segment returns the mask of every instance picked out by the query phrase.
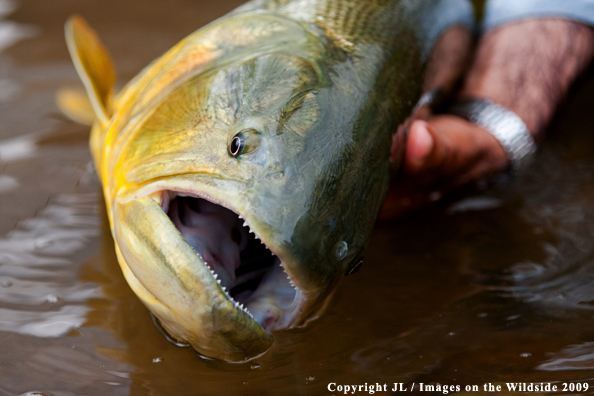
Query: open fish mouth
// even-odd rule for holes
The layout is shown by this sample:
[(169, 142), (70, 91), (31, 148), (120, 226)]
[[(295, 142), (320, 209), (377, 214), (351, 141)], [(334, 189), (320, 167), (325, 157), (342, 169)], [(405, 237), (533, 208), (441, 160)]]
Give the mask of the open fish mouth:
[(194, 250), (204, 264), (208, 267), (227, 298), (233, 303), (236, 308), (245, 312), (267, 331), (281, 330), (290, 327), (297, 318), (298, 308), (302, 293), (284, 267), (279, 257), (273, 253), (249, 226), (242, 216), (223, 206), (204, 198), (174, 191), (164, 191), (161, 205), (163, 210), (167, 215), (186, 241)]
[(243, 215), (239, 214), (228, 205), (205, 193), (186, 190), (164, 189), (115, 201), (114, 232), (117, 253), (126, 279), (136, 293), (158, 319), (163, 328), (178, 342), (191, 344), (202, 355), (232, 362), (248, 361), (266, 352), (273, 342), (272, 331), (287, 329), (300, 324), (302, 313), (307, 311), (311, 299), (283, 262), (283, 251), (270, 249), (260, 234), (250, 226)]

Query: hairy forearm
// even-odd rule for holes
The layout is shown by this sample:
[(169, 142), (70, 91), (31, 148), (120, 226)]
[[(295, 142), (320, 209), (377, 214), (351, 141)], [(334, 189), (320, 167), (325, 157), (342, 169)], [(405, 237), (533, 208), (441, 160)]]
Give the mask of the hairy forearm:
[(589, 65), (594, 54), (594, 30), (588, 26), (568, 20), (552, 19), (530, 19), (507, 25), (489, 32), (481, 39), (470, 71), (466, 78), (462, 91), (462, 96), (487, 97), (517, 113), (524, 121), (535, 136), (540, 135), (552, 118), (557, 107), (578, 75)]
[(425, 79), (423, 87), (424, 93), (433, 89), (440, 89), (448, 93), (453, 88), (455, 83), (459, 80), (467, 68), (472, 48), (472, 33), (467, 27), (460, 25), (455, 25), (446, 30), (437, 41), (427, 65)]

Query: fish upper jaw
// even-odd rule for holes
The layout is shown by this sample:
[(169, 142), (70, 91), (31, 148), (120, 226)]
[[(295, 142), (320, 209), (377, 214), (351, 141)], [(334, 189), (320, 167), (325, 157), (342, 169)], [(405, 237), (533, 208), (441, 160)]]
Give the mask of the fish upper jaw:
[(159, 320), (162, 325), (176, 340), (190, 344), (203, 355), (233, 362), (247, 361), (261, 355), (269, 348), (273, 340), (271, 331), (287, 329), (301, 325), (318, 294), (300, 285), (300, 280), (292, 275), (285, 261), (290, 259), (286, 252), (272, 244), (268, 247), (266, 234), (250, 224), (249, 215), (242, 215), (240, 211), (208, 189), (196, 189), (194, 185), (177, 182), (159, 181), (150, 184), (130, 194), (123, 194), (113, 202), (113, 216), (114, 232), (120, 264), (128, 281), (136, 293)]

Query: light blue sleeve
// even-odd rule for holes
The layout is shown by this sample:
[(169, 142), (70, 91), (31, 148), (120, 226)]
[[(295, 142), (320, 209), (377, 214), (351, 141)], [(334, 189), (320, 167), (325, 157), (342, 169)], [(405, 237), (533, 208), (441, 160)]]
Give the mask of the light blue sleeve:
[(422, 26), (421, 33), (422, 34), (421, 41), (429, 44), (425, 46), (426, 50), (425, 56), (428, 56), (431, 49), (441, 34), (449, 27), (455, 25), (462, 25), (467, 26), (470, 30), (474, 30), (475, 26), (475, 20), (474, 9), (469, 0), (433, 0), (434, 4), (429, 13), (424, 15), (419, 22)]
[(485, 7), (484, 17), (482, 25), (482, 30), (489, 30), (510, 22), (530, 18), (539, 18), (556, 17), (573, 20), (594, 26), (594, 0), (488, 0)]

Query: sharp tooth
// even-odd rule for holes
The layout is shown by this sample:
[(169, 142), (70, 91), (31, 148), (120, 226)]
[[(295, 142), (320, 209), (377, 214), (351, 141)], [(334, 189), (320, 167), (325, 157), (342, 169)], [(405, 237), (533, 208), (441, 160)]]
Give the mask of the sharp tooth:
[(243, 224), (244, 227), (248, 227), (247, 223), (245, 220)]
[(221, 280), (219, 279), (217, 279), (217, 283), (220, 284), (221, 284)]
[(225, 288), (223, 285), (222, 290), (226, 292), (226, 286)]

